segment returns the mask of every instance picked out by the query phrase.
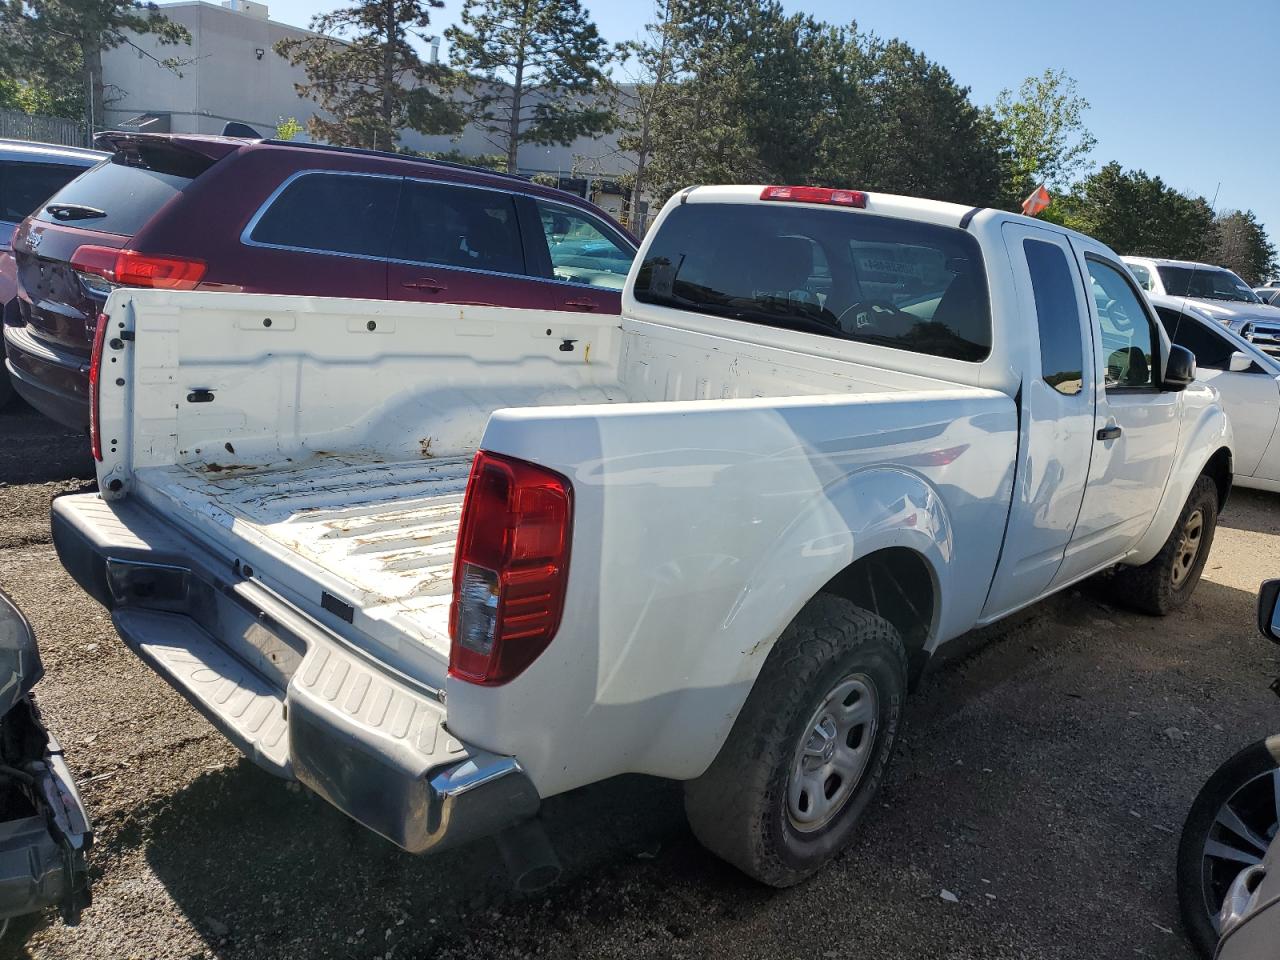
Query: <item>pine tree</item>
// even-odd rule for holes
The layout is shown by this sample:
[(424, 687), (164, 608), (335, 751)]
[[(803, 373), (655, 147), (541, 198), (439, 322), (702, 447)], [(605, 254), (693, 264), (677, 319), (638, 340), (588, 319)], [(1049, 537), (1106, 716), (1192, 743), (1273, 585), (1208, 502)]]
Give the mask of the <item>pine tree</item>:
[(1231, 270), (1251, 285), (1257, 285), (1274, 274), (1277, 268), (1275, 247), (1269, 240), (1262, 224), (1258, 223), (1253, 211), (1233, 211), (1216, 218), (1210, 256), (1211, 262)]
[(508, 170), (515, 172), (521, 142), (566, 145), (578, 137), (610, 132), (614, 124), (614, 112), (608, 98), (609, 84), (603, 70), (614, 55), (578, 0), (465, 0), (458, 25), (447, 30), (455, 87), (468, 94), (461, 108), (467, 120), (482, 131), (490, 143), (506, 157)]
[(389, 150), (396, 149), (400, 132), (407, 127), (427, 134), (452, 133), (460, 129), (460, 120), (451, 103), (435, 89), (446, 77), (441, 67), (423, 62), (410, 39), (426, 39), (423, 32), (430, 24), (430, 10), (442, 7), (442, 0), (358, 0), (352, 5), (312, 18), (311, 29), (325, 37), (278, 40), (275, 51), (306, 71), (307, 83), (295, 85), (299, 95), (315, 99), (332, 117), (313, 116), (307, 125), (313, 137), (335, 144)]
[(178, 57), (158, 58), (132, 38), (136, 35), (152, 35), (166, 45), (190, 44), (191, 38), (186, 28), (168, 19), (152, 5), (146, 6), (126, 0), (4, 0), (0, 5), (0, 76), (31, 90), (36, 102), (66, 117), (82, 111), (89, 133), (102, 126), (107, 99), (102, 70), (102, 51), (128, 44), (158, 66), (176, 71), (190, 61)]

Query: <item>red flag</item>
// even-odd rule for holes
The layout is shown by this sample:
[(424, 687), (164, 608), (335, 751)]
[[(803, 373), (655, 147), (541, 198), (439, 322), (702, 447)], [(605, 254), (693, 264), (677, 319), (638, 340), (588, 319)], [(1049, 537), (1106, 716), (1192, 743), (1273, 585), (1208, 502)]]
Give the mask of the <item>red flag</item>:
[(1051, 197), (1045, 186), (1041, 183), (1023, 202), (1021, 206), (1022, 213), (1027, 216), (1033, 217), (1037, 216), (1047, 208), (1051, 201)]

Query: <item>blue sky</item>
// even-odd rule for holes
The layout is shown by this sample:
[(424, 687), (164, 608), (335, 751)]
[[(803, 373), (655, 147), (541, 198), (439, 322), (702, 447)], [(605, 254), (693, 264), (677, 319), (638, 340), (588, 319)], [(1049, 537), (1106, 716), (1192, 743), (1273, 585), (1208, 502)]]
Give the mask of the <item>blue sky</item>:
[[(1264, 116), (1280, 117), (1280, 0), (1075, 0), (1051, 3), (1034, 0), (886, 0), (872, 4), (817, 0), (804, 4), (784, 0), (785, 7), (836, 23), (856, 19), (861, 29), (906, 41), (949, 69), (958, 82), (971, 88), (975, 103), (990, 104), (1001, 90), (1049, 67), (1067, 69), (1092, 105), (1086, 119), (1098, 142), (1094, 157), (1098, 164), (1112, 160), (1158, 175), (1174, 187), (1213, 198), (1218, 190), (1217, 210), (1253, 209), (1275, 241), (1280, 241), (1280, 119), (1264, 122)], [(607, 40), (620, 41), (637, 37), (650, 9), (647, 0), (584, 0)], [(305, 26), (312, 14), (331, 8), (324, 0), (268, 0), (272, 19)], [(462, 0), (449, 0), (432, 18), (441, 30), (457, 17)]]

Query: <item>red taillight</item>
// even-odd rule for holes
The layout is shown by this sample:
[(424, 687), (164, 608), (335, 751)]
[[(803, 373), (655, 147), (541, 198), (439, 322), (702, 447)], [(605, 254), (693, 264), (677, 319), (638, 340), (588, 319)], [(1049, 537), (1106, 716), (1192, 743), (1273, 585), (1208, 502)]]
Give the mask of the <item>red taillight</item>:
[(760, 200), (776, 200), (825, 204), (861, 208), (866, 208), (869, 196), (862, 191), (806, 186), (768, 186), (761, 193)]
[(509, 681), (525, 669), (547, 648), (561, 621), (567, 583), (572, 519), (572, 486), (564, 476), (524, 461), (480, 450), (475, 457), (467, 487), (456, 551), (450, 617), (451, 650), (449, 671), (452, 676), (478, 684), (495, 685)]
[(90, 434), (92, 454), (97, 461), (103, 461), (100, 419), (100, 382), (106, 330), (109, 322), (107, 315), (103, 313), (98, 315), (91, 355), (89, 371), (90, 405)]
[(81, 245), (72, 255), (70, 263), (74, 270), (100, 277), (112, 283), (151, 288), (186, 290), (194, 289), (205, 274), (207, 265), (201, 260), (146, 255), (132, 250), (122, 250), (94, 245)]

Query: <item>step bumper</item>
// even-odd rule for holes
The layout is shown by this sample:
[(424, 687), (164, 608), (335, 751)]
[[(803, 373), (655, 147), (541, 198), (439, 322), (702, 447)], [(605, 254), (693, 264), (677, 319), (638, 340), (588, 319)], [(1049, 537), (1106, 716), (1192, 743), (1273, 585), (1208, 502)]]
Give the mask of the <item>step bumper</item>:
[(539, 805), (538, 793), (516, 759), (469, 747), (450, 734), (441, 693), (391, 671), (244, 571), (235, 559), (216, 554), (143, 505), (130, 500), (108, 502), (93, 494), (61, 497), (53, 505), (52, 530), (60, 560), (80, 585), (109, 609), (120, 638), (256, 764), (279, 776), (299, 781), (356, 820), (411, 853), (431, 852), (495, 833), (533, 816)]

